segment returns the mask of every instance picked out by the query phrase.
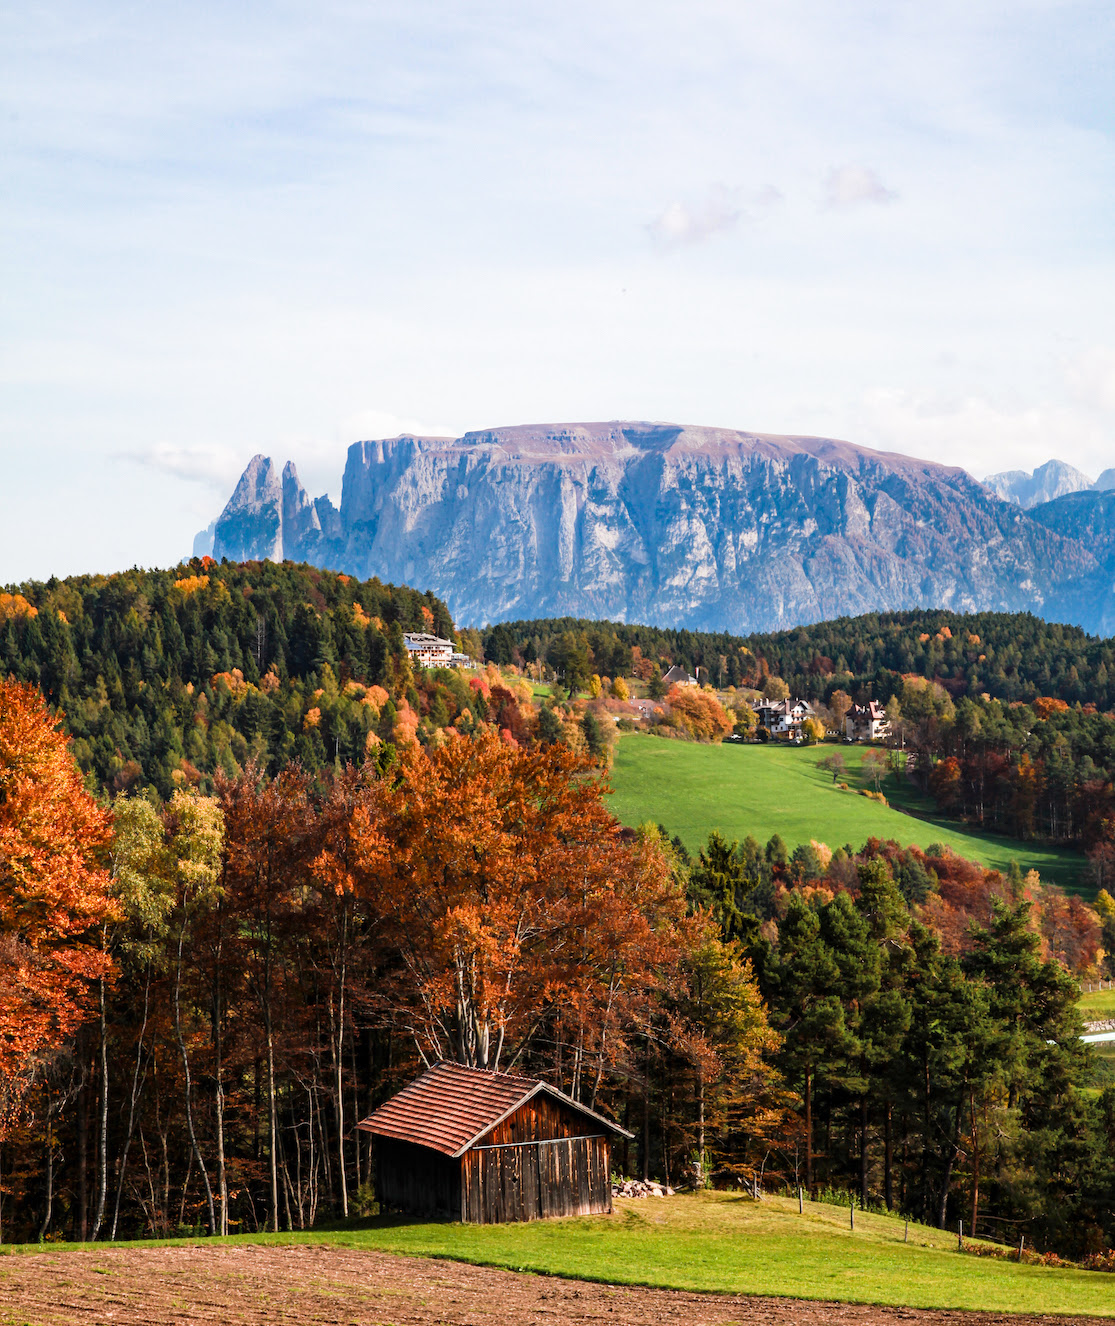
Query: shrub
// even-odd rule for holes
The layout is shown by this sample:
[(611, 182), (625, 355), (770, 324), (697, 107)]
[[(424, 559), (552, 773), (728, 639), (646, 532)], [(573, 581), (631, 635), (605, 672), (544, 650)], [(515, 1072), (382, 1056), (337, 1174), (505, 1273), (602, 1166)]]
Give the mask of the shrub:
[(1082, 1263), (1083, 1269), (1115, 1273), (1115, 1249), (1103, 1252), (1095, 1253), (1086, 1257)]

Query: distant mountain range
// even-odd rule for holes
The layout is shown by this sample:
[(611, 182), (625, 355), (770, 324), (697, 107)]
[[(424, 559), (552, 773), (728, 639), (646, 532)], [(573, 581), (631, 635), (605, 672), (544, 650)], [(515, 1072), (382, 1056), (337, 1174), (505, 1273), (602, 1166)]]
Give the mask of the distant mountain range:
[(1064, 461), (1051, 460), (1031, 472), (1021, 470), (1007, 471), (991, 475), (984, 479), (985, 486), (1005, 500), (1014, 502), (1028, 510), (1039, 505), (1076, 492), (1087, 491), (1109, 491), (1115, 489), (1115, 468), (1106, 469), (1095, 482)]
[(968, 610), (1027, 611), (1105, 634), (1115, 632), (1115, 490), (1115, 471), (1107, 471), (1097, 486), (1055, 461), (1029, 475), (999, 475), (981, 485), (963, 470), (829, 439), (779, 436), (644, 422), (499, 427), (454, 438), (407, 436), (353, 444), (348, 453), (339, 510), (327, 497), (309, 498), (291, 462), (280, 471), (270, 458), (254, 456), (212, 530), (213, 554), (234, 560), (289, 559), (431, 589), (444, 598), (460, 624), (565, 615), (748, 633), (876, 610), (934, 607)]

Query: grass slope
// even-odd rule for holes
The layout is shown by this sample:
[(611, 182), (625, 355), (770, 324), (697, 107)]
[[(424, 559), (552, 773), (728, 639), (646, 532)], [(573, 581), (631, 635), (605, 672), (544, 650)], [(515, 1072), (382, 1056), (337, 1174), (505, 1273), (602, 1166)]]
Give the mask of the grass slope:
[(930, 816), (930, 808), (907, 783), (896, 788), (889, 778), (883, 792), (915, 815), (836, 788), (830, 775), (816, 768), (819, 759), (839, 748), (853, 774), (862, 758), (861, 748), (825, 746), (798, 748), (782, 745), (703, 745), (631, 733), (617, 743), (611, 780), (614, 791), (610, 808), (620, 821), (631, 826), (649, 820), (662, 823), (695, 853), (714, 829), (740, 841), (750, 833), (763, 843), (777, 831), (791, 848), (814, 837), (834, 848), (849, 843), (858, 848), (871, 836), (924, 847), (943, 842), (963, 856), (1004, 872), (1016, 858), (1024, 870), (1037, 868), (1043, 879), (1087, 896), (1093, 892), (1087, 882), (1082, 855), (1056, 848), (956, 828), (955, 822)]
[(1085, 992), (1081, 997), (1080, 1006), (1083, 1017), (1089, 1021), (1096, 1021), (1110, 1019), (1115, 1019), (1115, 989), (1107, 989), (1100, 991)]
[(243, 1236), (231, 1242), (322, 1242), (415, 1255), (432, 1256), (613, 1283), (931, 1308), (961, 1308), (1008, 1312), (1115, 1316), (1115, 1279), (1104, 1273), (1036, 1267), (957, 1254), (955, 1235), (914, 1225), (905, 1244), (901, 1219), (857, 1212), (855, 1232), (850, 1231), (847, 1209), (810, 1203), (799, 1217), (795, 1200), (768, 1197), (761, 1204), (730, 1194), (709, 1194), (617, 1203), (616, 1215), (496, 1226), (370, 1221), (363, 1228), (301, 1234)]

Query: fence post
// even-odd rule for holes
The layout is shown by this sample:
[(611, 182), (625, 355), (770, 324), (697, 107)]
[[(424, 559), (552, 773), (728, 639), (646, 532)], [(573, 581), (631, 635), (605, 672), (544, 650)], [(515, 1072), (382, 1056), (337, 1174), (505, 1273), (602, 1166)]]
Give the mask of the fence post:
[(958, 1250), (962, 1250), (963, 1242), (963, 1220), (961, 1219), (958, 1223)]
[(854, 1232), (854, 1202), (850, 1202), (850, 1208), (849, 1206), (850, 1216), (850, 1229)]
[(909, 1223), (908, 1218), (905, 1220), (904, 1239), (904, 1243), (908, 1243), (908, 1229)]
[(1020, 1238), (1017, 1259), (1020, 1264), (1022, 1260), (1025, 1240), (1024, 1233)]
[(803, 1214), (803, 1190), (801, 1186), (798, 1187), (799, 1210), (799, 1214)]

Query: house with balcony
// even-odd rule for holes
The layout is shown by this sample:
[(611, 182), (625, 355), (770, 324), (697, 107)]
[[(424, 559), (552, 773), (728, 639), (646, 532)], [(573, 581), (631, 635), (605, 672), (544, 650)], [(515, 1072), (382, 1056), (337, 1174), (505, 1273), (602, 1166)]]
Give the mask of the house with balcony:
[(409, 632), (404, 634), (404, 643), (412, 663), (425, 668), (448, 668), (453, 666), (454, 646), (452, 642), (428, 633)]
[(853, 705), (845, 717), (844, 734), (847, 740), (856, 742), (882, 740), (891, 735), (891, 725), (886, 716), (885, 707), (878, 702), (873, 700), (864, 705)]
[(788, 698), (780, 701), (764, 700), (755, 709), (759, 726), (766, 729), (774, 737), (797, 741), (801, 740), (801, 726), (807, 719), (815, 716), (815, 709), (804, 699)]

